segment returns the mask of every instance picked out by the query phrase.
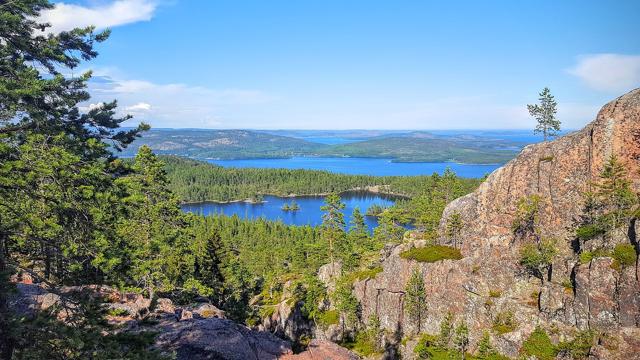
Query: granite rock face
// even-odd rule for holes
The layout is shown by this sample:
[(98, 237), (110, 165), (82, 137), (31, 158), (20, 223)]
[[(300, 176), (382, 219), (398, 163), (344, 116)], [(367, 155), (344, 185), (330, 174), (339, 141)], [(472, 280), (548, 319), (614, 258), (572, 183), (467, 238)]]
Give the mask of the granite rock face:
[[(579, 262), (573, 241), (576, 218), (582, 213), (585, 192), (589, 191), (597, 180), (605, 162), (613, 155), (628, 171), (634, 190), (640, 191), (640, 88), (605, 105), (594, 121), (581, 130), (552, 141), (526, 146), (517, 157), (491, 174), (475, 192), (453, 201), (446, 207), (440, 227), (441, 243), (449, 243), (445, 235), (446, 219), (454, 213), (460, 214), (464, 225), (460, 249), (464, 257), (460, 261), (446, 260), (433, 263), (421, 263), (400, 258), (400, 253), (414, 246), (423, 246), (420, 241), (410, 241), (395, 247), (382, 262), (383, 271), (373, 279), (367, 279), (356, 283), (354, 293), (361, 303), (363, 320), (375, 313), (385, 329), (411, 335), (419, 331), (436, 334), (446, 312), (452, 312), (458, 321), (464, 320), (470, 328), (471, 351), (475, 349), (476, 344), (483, 331), (490, 330), (496, 319), (505, 314), (511, 314), (517, 325), (514, 330), (503, 334), (491, 333), (492, 341), (503, 354), (516, 357), (523, 342), (537, 325), (569, 334), (577, 330), (594, 329), (606, 332), (617, 339), (622, 353), (638, 349), (638, 342), (630, 340), (640, 324), (640, 280), (638, 265), (617, 269), (610, 257), (597, 257), (585, 265)], [(519, 264), (519, 252), (524, 242), (513, 234), (512, 227), (519, 200), (533, 195), (540, 197), (539, 228), (542, 237), (557, 239), (558, 253), (549, 274), (545, 274), (544, 281), (527, 275)], [(403, 310), (404, 288), (414, 268), (420, 269), (425, 280), (428, 314), (421, 324), (409, 322)], [(634, 222), (611, 238), (610, 248), (616, 243), (632, 243), (638, 252), (638, 225)], [(404, 357), (411, 359), (410, 348)], [(582, 244), (586, 247), (603, 244)], [(615, 357), (611, 349), (607, 356)]]

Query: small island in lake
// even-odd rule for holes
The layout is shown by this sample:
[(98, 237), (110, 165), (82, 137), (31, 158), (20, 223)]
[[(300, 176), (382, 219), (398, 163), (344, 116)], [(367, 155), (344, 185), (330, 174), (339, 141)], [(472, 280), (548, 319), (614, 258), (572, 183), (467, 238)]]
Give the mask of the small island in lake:
[(286, 211), (291, 211), (295, 212), (299, 210), (300, 210), (300, 206), (294, 201), (296, 200), (292, 200), (290, 204), (285, 203), (281, 208), (281, 210)]
[(378, 204), (372, 204), (367, 210), (365, 214), (367, 216), (371, 216), (375, 217), (380, 216), (380, 214), (386, 210), (386, 207), (382, 206)]

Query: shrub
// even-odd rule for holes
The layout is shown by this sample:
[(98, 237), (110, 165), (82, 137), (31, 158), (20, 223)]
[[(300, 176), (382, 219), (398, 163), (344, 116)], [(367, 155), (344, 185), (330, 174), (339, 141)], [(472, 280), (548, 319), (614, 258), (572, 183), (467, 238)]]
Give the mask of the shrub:
[(437, 336), (425, 333), (421, 337), (416, 345), (413, 352), (417, 355), (418, 359), (439, 359), (446, 360), (450, 359), (450, 355), (454, 355), (449, 350), (438, 345), (439, 341)]
[(570, 291), (568, 290), (573, 290), (574, 286), (572, 280), (568, 278), (565, 278), (562, 282), (562, 286), (566, 289), (564, 290)]
[(556, 358), (557, 351), (546, 332), (538, 326), (524, 342), (520, 351), (526, 356), (535, 356), (539, 360), (552, 360)]
[(183, 285), (184, 290), (188, 292), (192, 292), (198, 295), (206, 297), (210, 297), (214, 294), (214, 290), (207, 286), (203, 284), (198, 280), (193, 278), (189, 278)]
[(576, 229), (576, 236), (580, 239), (584, 241), (589, 240), (602, 235), (606, 232), (604, 228), (598, 224), (587, 224), (582, 226), (581, 226)]
[(531, 274), (541, 279), (543, 278), (545, 269), (547, 269), (558, 252), (556, 245), (556, 241), (553, 239), (543, 239), (537, 244), (525, 244), (520, 250), (520, 264)]
[(322, 325), (326, 327), (339, 324), (340, 319), (340, 315), (338, 311), (336, 310), (329, 310), (322, 312), (318, 317), (318, 322)]
[(366, 357), (377, 353), (377, 349), (376, 346), (369, 338), (365, 333), (357, 333), (354, 340), (342, 342), (340, 345), (357, 353), (362, 356)]
[(478, 343), (477, 356), (473, 357), (473, 359), (482, 360), (508, 360), (508, 357), (502, 355), (497, 352), (491, 343), (489, 332), (485, 331), (482, 337)]
[(542, 278), (543, 276), (543, 271), (552, 263), (553, 259), (557, 253), (556, 242), (554, 239), (543, 239), (537, 244), (527, 244), (522, 247), (520, 253), (520, 264), (526, 268), (531, 273), (535, 276)]
[(496, 334), (500, 335), (514, 331), (517, 327), (517, 324), (514, 318), (513, 312), (509, 311), (504, 311), (497, 314), (493, 321), (492, 329)]
[(592, 259), (599, 257), (606, 257), (611, 255), (610, 252), (605, 249), (597, 249), (593, 251), (585, 251), (581, 253), (579, 257), (581, 265), (582, 264), (586, 264), (590, 263)]
[(614, 248), (612, 256), (622, 267), (630, 266), (635, 265), (637, 258), (637, 254), (635, 249), (633, 245), (629, 244), (617, 244)]
[(539, 211), (541, 199), (539, 195), (532, 195), (530, 196), (521, 198), (518, 202), (516, 214), (512, 223), (512, 232), (517, 235), (535, 234), (539, 218)]
[(421, 262), (431, 263), (447, 259), (458, 260), (463, 258), (460, 250), (448, 246), (438, 245), (428, 245), (420, 248), (415, 248), (405, 251), (400, 254), (401, 258), (405, 259), (414, 260)]
[(500, 290), (490, 290), (489, 292), (489, 296), (493, 298), (497, 298), (501, 297), (502, 294)]
[(126, 316), (130, 315), (128, 314), (130, 313), (126, 310), (124, 309), (112, 308), (107, 311), (107, 315), (115, 317)]
[(557, 352), (568, 355), (573, 359), (582, 359), (587, 358), (593, 345), (595, 337), (595, 333), (589, 330), (578, 332), (575, 338), (571, 341), (565, 342), (561, 342), (557, 347)]

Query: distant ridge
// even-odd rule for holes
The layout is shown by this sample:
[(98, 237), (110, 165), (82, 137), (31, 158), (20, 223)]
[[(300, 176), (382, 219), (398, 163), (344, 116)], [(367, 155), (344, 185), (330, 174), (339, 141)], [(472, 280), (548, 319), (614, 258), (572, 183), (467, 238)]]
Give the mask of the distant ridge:
[[(152, 129), (123, 152), (122, 156), (133, 156), (141, 145), (146, 144), (159, 154), (174, 155), (203, 159), (218, 159), (225, 160), (271, 158), (288, 158), (293, 156), (390, 158), (398, 162), (449, 162), (483, 164), (504, 163), (513, 158), (524, 143), (487, 137), (471, 135), (443, 136), (424, 131), (364, 133), (356, 131), (348, 133), (349, 142), (340, 144), (330, 145), (292, 136), (294, 131), (281, 130), (282, 136), (271, 131), (192, 129)], [(319, 134), (335, 137), (337, 132), (323, 131)]]

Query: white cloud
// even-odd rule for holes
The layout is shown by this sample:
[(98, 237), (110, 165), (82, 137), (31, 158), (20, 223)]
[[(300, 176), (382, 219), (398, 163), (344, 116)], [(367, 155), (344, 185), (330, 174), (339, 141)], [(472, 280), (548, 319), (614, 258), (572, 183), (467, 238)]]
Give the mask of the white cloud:
[(125, 111), (134, 112), (139, 112), (150, 111), (152, 107), (151, 106), (150, 104), (142, 102), (129, 106), (125, 107)]
[(585, 55), (578, 58), (578, 62), (575, 66), (568, 70), (569, 73), (578, 77), (586, 83), (590, 87), (597, 90), (611, 92), (621, 92), (630, 90), (636, 87), (640, 86), (640, 55), (602, 54), (595, 54), (591, 55)]
[[(89, 83), (89, 90), (92, 96), (92, 101), (107, 102), (117, 98), (119, 105), (119, 115), (131, 114), (135, 117), (126, 125), (130, 125), (143, 121), (150, 123), (153, 127), (195, 127), (206, 128), (223, 126), (228, 127), (242, 127), (242, 123), (254, 117), (260, 110), (261, 106), (273, 103), (277, 98), (257, 90), (231, 89), (213, 89), (197, 86), (191, 86), (184, 84), (159, 84), (147, 81), (128, 79), (123, 80), (113, 77), (107, 72), (95, 71), (96, 74)], [(89, 105), (84, 106), (87, 110)]]
[(80, 106), (79, 109), (86, 112), (99, 108), (101, 108), (104, 104), (103, 102), (99, 102), (97, 103), (92, 103), (88, 104), (85, 106)]
[(54, 32), (66, 31), (78, 27), (83, 27), (94, 25), (98, 30), (141, 21), (147, 21), (151, 19), (157, 6), (156, 2), (149, 0), (117, 0), (105, 5), (100, 5), (92, 7), (86, 7), (79, 5), (63, 3), (56, 3), (54, 9), (43, 11), (40, 16), (39, 21), (48, 23), (52, 25), (47, 31)]

